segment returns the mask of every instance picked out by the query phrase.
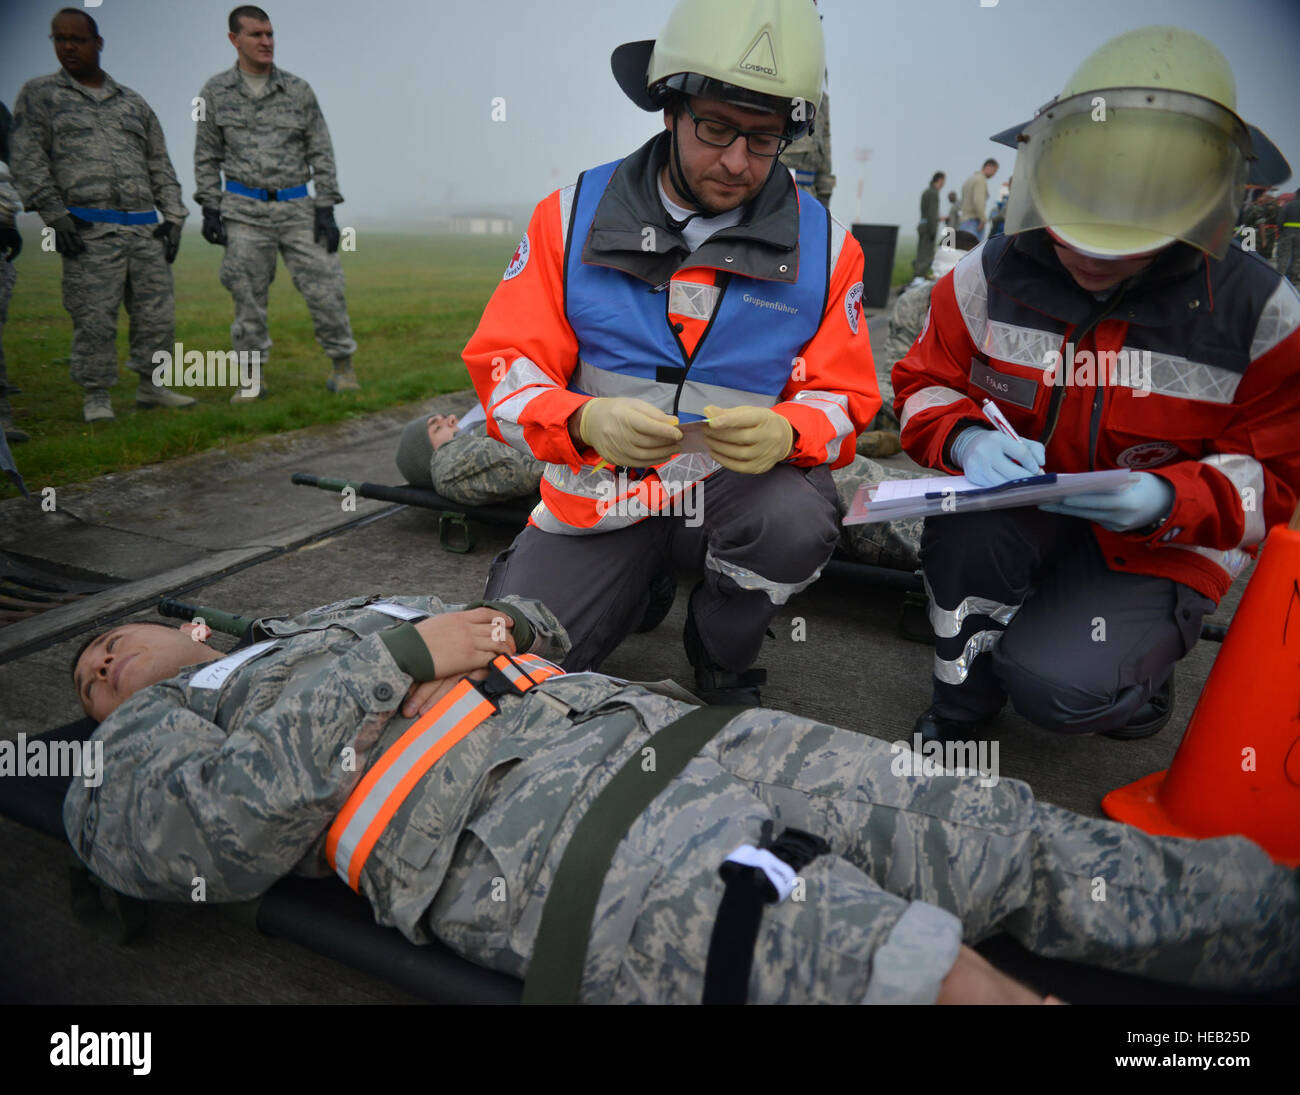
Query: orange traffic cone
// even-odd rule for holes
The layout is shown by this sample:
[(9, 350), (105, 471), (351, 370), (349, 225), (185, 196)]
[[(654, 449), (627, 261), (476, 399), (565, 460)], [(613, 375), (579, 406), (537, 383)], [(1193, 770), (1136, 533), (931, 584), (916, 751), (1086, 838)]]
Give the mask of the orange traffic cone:
[(1113, 791), (1102, 799), (1105, 814), (1154, 834), (1199, 838), (1241, 834), (1260, 844), (1278, 863), (1300, 867), (1300, 506), (1288, 525), (1272, 528), (1170, 768)]

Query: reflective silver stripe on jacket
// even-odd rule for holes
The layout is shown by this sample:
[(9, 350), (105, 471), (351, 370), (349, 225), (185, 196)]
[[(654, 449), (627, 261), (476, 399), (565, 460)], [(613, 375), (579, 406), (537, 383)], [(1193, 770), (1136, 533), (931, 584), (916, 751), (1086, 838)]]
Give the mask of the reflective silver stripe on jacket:
[(559, 203), (560, 227), (560, 246), (561, 256), (563, 256), (567, 241), (567, 234), (571, 217), (572, 205), (576, 190), (576, 184), (572, 184), (560, 190)]
[(1264, 472), (1260, 463), (1253, 458), (1243, 454), (1213, 454), (1203, 458), (1200, 462), (1215, 468), (1232, 482), (1242, 501), (1244, 524), (1243, 537), (1236, 547), (1247, 547), (1260, 543), (1265, 537), (1267, 529), (1263, 513), (1265, 489)]
[(505, 440), (513, 447), (531, 455), (531, 450), (525, 441), (519, 419), (525, 407), (535, 398), (545, 392), (559, 387), (554, 380), (528, 358), (521, 356), (512, 363), (505, 375), (494, 387), (489, 400), (490, 413)]
[(743, 390), (687, 380), (682, 386), (680, 399), (677, 398), (677, 385), (643, 377), (637, 377), (606, 370), (581, 360), (572, 380), (583, 393), (598, 397), (625, 397), (641, 399), (670, 415), (676, 398), (679, 412), (702, 415), (706, 406), (715, 405), (722, 407), (745, 406), (773, 407), (778, 398)]
[(1004, 604), (992, 599), (973, 595), (965, 597), (955, 609), (947, 610), (940, 607), (937, 602), (927, 576), (923, 574), (923, 583), (929, 602), (929, 619), (936, 636), (951, 639), (960, 633), (964, 621), (969, 615), (978, 614), (987, 616), (993, 621), (1005, 626), (1013, 619), (1022, 605), (1016, 604)]
[(797, 393), (793, 398), (793, 402), (809, 405), (824, 414), (835, 433), (827, 444), (822, 461), (832, 465), (839, 457), (846, 439), (854, 436), (854, 430), (849, 413), (848, 396), (842, 393), (828, 392), (808, 389)]
[(1004, 633), (1002, 630), (985, 630), (974, 634), (966, 641), (962, 654), (951, 660), (942, 659), (936, 652), (934, 663), (934, 675), (937, 680), (950, 684), (959, 685), (965, 681), (976, 657), (995, 648)]
[(1300, 325), (1300, 296), (1286, 278), (1282, 278), (1262, 311), (1257, 324), (1250, 351), (1252, 361), (1264, 355), (1291, 335)]
[(705, 563), (706, 567), (728, 577), (742, 589), (762, 591), (774, 605), (783, 605), (792, 596), (807, 588), (820, 576), (825, 564), (818, 566), (811, 576), (804, 581), (791, 583), (776, 582), (765, 578), (753, 571), (725, 560), (718, 560), (710, 551), (706, 554)]
[(487, 702), (477, 690), (471, 690), (407, 745), (366, 795), (340, 836), (336, 846), (335, 869), (344, 882), (350, 884), (350, 866), (352, 857), (365, 833), (401, 782), (442, 738)]
[(850, 233), (849, 229), (831, 215), (829, 224), (831, 240), (829, 263), (829, 271), (833, 277), (840, 255)]
[[(585, 466), (575, 473), (565, 465), (547, 464), (542, 478), (558, 491), (594, 502), (614, 499), (618, 494), (611, 495), (610, 487), (600, 488), (603, 483), (616, 484), (616, 477), (611, 469)], [(696, 483), (719, 469), (720, 465), (706, 454), (691, 453), (674, 456), (655, 470), (665, 490), (665, 502), (671, 502)], [(655, 514), (620, 512), (617, 506), (598, 516), (594, 526), (583, 527), (567, 524), (548, 509), (544, 501), (532, 510), (532, 521), (544, 531), (567, 535), (594, 533), (624, 528)], [(627, 483), (625, 491), (634, 487), (635, 483)]]
[(921, 389), (910, 396), (904, 403), (900, 419), (900, 432), (905, 431), (909, 420), (914, 415), (934, 407), (943, 406), (968, 398), (966, 394), (944, 386), (932, 386)]
[(1152, 392), (1163, 395), (1221, 404), (1231, 404), (1242, 376), (1229, 370), (1207, 364), (1195, 362), (1179, 356), (1152, 352), (1150, 356), (1151, 365), (1150, 386)]
[(716, 285), (700, 284), (687, 281), (674, 280), (670, 283), (668, 311), (690, 318), (707, 321), (712, 315), (721, 292)]
[(972, 341), (977, 348), (982, 348), (985, 344), (988, 322), (987, 304), (988, 288), (982, 264), (982, 254), (985, 244), (981, 243), (956, 263), (953, 273), (956, 301)]

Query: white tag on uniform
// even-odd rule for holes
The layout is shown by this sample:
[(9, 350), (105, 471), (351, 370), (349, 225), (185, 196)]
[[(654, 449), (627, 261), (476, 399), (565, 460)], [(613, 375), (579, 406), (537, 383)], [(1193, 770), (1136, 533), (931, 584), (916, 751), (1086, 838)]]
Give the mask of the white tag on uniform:
[(422, 610), (387, 601), (381, 601), (363, 606), (401, 620), (412, 621), (424, 618), (429, 614)]
[(726, 858), (726, 862), (734, 862), (745, 866), (756, 867), (762, 870), (778, 893), (778, 902), (785, 900), (793, 891), (797, 875), (792, 867), (765, 849), (760, 849), (752, 845), (740, 845)]
[(276, 640), (267, 640), (255, 644), (217, 661), (206, 664), (190, 681), (190, 687), (201, 689), (219, 689), (233, 671), (246, 662), (276, 645)]

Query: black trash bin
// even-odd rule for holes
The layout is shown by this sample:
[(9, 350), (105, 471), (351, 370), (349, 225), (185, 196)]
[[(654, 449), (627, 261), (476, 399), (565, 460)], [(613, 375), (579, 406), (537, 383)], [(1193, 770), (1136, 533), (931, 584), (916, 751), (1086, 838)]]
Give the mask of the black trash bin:
[(854, 223), (851, 231), (864, 252), (863, 293), (863, 306), (869, 308), (884, 308), (888, 303), (899, 226), (862, 224)]

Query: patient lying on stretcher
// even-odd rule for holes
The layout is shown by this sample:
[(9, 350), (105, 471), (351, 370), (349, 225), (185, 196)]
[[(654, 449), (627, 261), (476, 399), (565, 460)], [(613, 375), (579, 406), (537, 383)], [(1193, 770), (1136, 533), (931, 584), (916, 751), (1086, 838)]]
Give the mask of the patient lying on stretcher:
[[(73, 680), (104, 745), (104, 780), (94, 788), (73, 780), (63, 806), (67, 837), (92, 872), (119, 891), (149, 899), (189, 900), (196, 877), (204, 879), (208, 900), (251, 900), (286, 874), (339, 874), (371, 902), (376, 918), (418, 944), (436, 936), (470, 961), (520, 977), (528, 973), (547, 895), (580, 816), (599, 806), (601, 790), (625, 764), (641, 770), (660, 745), (657, 733), (695, 709), (679, 693), (598, 675), (558, 673), (569, 639), (545, 605), (520, 598), (460, 607), (430, 597), (356, 598), (292, 616), (260, 619), (233, 653), (222, 654), (187, 627), (127, 623), (91, 640), (77, 658)], [(1300, 976), (1300, 886), (1243, 837), (1196, 841), (1161, 838), (1037, 802), (1024, 784), (1005, 778), (986, 788), (976, 775), (896, 776), (898, 746), (778, 711), (752, 708), (727, 720), (632, 822), (609, 864), (590, 928), (580, 998), (595, 1002), (699, 1002), (723, 884), (718, 867), (740, 847), (758, 845), (765, 826), (800, 829), (829, 841), (830, 850), (803, 866), (791, 896), (764, 909), (747, 988), (752, 1002), (1032, 1002), (1040, 996), (1000, 974), (966, 945), (1002, 929), (1032, 950), (1182, 984), (1241, 990), (1285, 986)], [(1093, 900), (1098, 878), (1105, 880), (1107, 901)]]
[[(399, 471), (411, 485), (431, 488), (446, 499), (468, 506), (490, 505), (536, 494), (545, 464), (489, 436), (482, 407), (478, 404), (464, 416), (442, 414), (418, 417), (405, 426), (394, 458)], [(840, 539), (843, 550), (860, 562), (907, 571), (918, 569), (922, 520), (916, 519), (872, 524), (852, 525), (842, 528)], [(846, 512), (859, 487), (894, 479), (916, 478), (927, 473), (891, 465), (887, 465), (858, 454), (851, 464), (832, 472), (842, 515)]]

